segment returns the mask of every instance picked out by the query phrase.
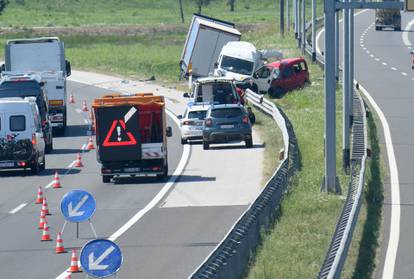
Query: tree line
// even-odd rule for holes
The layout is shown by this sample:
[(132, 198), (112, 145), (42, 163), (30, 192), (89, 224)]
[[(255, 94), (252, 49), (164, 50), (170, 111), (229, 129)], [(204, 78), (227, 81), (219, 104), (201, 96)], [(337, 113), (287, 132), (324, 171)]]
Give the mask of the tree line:
[[(213, 0), (192, 0), (197, 6), (197, 13), (200, 14), (202, 13), (202, 8), (208, 6)], [(178, 0), (179, 2), (180, 11), (180, 15), (182, 23), (184, 23), (184, 12), (183, 7), (182, 0)], [(231, 12), (234, 12), (235, 4), (236, 0), (226, 0), (228, 5)]]

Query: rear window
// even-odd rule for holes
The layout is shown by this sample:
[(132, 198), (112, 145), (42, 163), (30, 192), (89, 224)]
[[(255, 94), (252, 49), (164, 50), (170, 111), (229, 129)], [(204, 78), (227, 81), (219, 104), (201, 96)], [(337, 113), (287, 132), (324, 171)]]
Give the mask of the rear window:
[(206, 116), (207, 111), (190, 111), (188, 114), (188, 118), (191, 119), (195, 119), (204, 120)]
[(223, 109), (213, 109), (211, 112), (211, 116), (217, 118), (227, 118), (238, 117), (243, 115), (243, 111), (239, 108), (227, 108)]
[(21, 115), (17, 115), (13, 116), (10, 116), (10, 131), (25, 131), (25, 116)]

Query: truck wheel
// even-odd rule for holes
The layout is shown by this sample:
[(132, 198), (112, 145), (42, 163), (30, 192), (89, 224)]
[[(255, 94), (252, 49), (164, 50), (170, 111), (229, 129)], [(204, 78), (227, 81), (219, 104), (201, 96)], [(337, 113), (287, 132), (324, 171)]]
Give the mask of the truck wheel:
[(246, 148), (252, 148), (253, 147), (253, 143), (252, 138), (247, 139), (245, 140), (245, 144)]
[(397, 27), (393, 29), (396, 31), (401, 31), (401, 27)]
[(181, 138), (181, 144), (183, 145), (188, 143), (188, 140), (186, 139)]
[(375, 30), (378, 31), (382, 30), (382, 28), (378, 26), (375, 26)]
[(53, 138), (51, 138), (49, 143), (46, 145), (45, 152), (47, 154), (51, 153), (53, 150)]
[(46, 166), (46, 160), (44, 155), (43, 160), (43, 161), (41, 165), (40, 166), (40, 170), (43, 171), (45, 170)]
[(105, 183), (109, 183), (112, 177), (112, 176), (105, 175), (103, 176), (102, 177), (102, 182)]
[(209, 143), (208, 141), (203, 141), (203, 150), (209, 150), (209, 146), (210, 148)]
[(38, 161), (39, 157), (37, 155), (37, 157), (34, 164), (31, 167), (30, 173), (33, 175), (35, 175), (39, 174), (40, 170), (40, 165)]

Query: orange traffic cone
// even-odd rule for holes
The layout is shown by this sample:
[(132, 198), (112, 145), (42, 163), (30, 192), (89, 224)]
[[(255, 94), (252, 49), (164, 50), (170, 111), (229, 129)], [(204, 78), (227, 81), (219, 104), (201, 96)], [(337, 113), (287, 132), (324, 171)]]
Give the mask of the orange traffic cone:
[(86, 112), (89, 111), (85, 100), (84, 99), (82, 107), (82, 111)]
[(78, 260), (76, 254), (76, 249), (73, 249), (72, 252), (71, 258), (71, 262), (69, 270), (69, 272), (74, 273), (82, 272), (79, 267), (78, 264)]
[(57, 236), (57, 240), (56, 245), (55, 252), (58, 254), (62, 253), (66, 253), (66, 251), (63, 245), (63, 241), (61, 232), (58, 232)]
[(41, 241), (50, 241), (52, 240), (49, 233), (49, 227), (47, 222), (45, 222), (44, 225), (42, 235)]
[(38, 226), (38, 229), (43, 229), (44, 225), (47, 221), (46, 220), (46, 216), (43, 210), (41, 210), (40, 214), (40, 218)]
[(71, 104), (75, 103), (75, 100), (73, 94), (70, 94), (69, 103), (73, 103)]
[(42, 204), (43, 202), (43, 196), (42, 187), (39, 187), (38, 189), (36, 201), (35, 203), (38, 204)]
[(62, 188), (62, 185), (61, 187), (59, 176), (57, 171), (56, 170), (54, 177), (54, 178), (53, 188)]
[(77, 153), (77, 158), (75, 162), (75, 165), (73, 166), (78, 167), (83, 167), (83, 164), (81, 160), (81, 157), (80, 153)]
[(45, 196), (43, 199), (43, 201), (41, 211), (42, 212), (46, 215), (51, 215), (48, 209), (48, 206), (47, 201)]
[(86, 148), (87, 150), (91, 150), (95, 149), (93, 142), (92, 137), (89, 137), (89, 139), (88, 144)]

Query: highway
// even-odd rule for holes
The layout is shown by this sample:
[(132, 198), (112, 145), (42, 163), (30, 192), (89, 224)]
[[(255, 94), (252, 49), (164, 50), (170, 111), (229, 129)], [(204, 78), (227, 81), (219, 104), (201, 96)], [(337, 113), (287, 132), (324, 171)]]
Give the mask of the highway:
[[(180, 92), (143, 82), (130, 83), (113, 77), (74, 71), (69, 86), (69, 93), (73, 93), (77, 103), (69, 106), (68, 128), (64, 136), (54, 138), (55, 151), (47, 157), (46, 170), (37, 176), (28, 175), (23, 172), (0, 171), (0, 277), (9, 278), (66, 278), (70, 260), (70, 253), (55, 255), (56, 233), (61, 230), (64, 220), (59, 210), (60, 202), (64, 194), (73, 189), (86, 189), (96, 198), (97, 210), (91, 220), (100, 238), (110, 238), (120, 245), (124, 259), (118, 278), (186, 278), (211, 252), (222, 239), (230, 228), (261, 190), (262, 158), (263, 145), (258, 135), (254, 135), (254, 148), (249, 149), (236, 145), (224, 146), (218, 145), (207, 151), (203, 151), (201, 146), (196, 144), (183, 147), (180, 142), (179, 129), (173, 115), (183, 113), (185, 106), (185, 100)], [(168, 150), (170, 173), (169, 181), (160, 181), (150, 178), (123, 179), (115, 183), (102, 184), (99, 167), (94, 150), (82, 152), (83, 168), (71, 168), (70, 166), (88, 139), (87, 135), (89, 115), (79, 109), (84, 99), (89, 106), (95, 97), (115, 91), (152, 92), (166, 96), (169, 112), (168, 125), (173, 127), (173, 137), (169, 139)], [(41, 230), (37, 229), (40, 213), (40, 206), (33, 203), (39, 186), (50, 187), (45, 190), (51, 214), (48, 218), (53, 242), (40, 242)], [(71, 247), (80, 248), (94, 236), (88, 223), (80, 223), (80, 238), (76, 239), (76, 226), (72, 223), (67, 225), (63, 234), (64, 247), (70, 252)], [(63, 189), (50, 188), (55, 170), (59, 172)], [(71, 278), (85, 278), (85, 273), (73, 274)]]
[[(414, 100), (413, 90), (414, 82), (414, 75), (411, 66), (411, 58), (409, 53), (412, 48), (411, 42), (414, 42), (414, 37), (412, 30), (414, 15), (409, 13), (403, 13), (402, 20), (402, 26), (403, 32), (381, 31), (374, 31), (374, 11), (364, 11), (355, 16), (355, 78), (362, 86), (363, 92), (368, 98), (372, 97), (371, 103), (380, 117), (381, 145), (383, 155), (387, 161), (387, 171), (385, 185), (384, 215), (380, 254), (380, 261), (377, 265), (375, 278), (411, 278), (414, 271), (414, 245), (412, 241), (414, 234), (414, 213), (412, 209), (414, 204), (414, 177), (411, 164), (414, 153), (414, 116), (413, 112)], [(323, 50), (324, 41), (321, 35), (317, 45)]]

